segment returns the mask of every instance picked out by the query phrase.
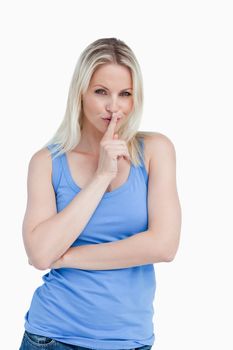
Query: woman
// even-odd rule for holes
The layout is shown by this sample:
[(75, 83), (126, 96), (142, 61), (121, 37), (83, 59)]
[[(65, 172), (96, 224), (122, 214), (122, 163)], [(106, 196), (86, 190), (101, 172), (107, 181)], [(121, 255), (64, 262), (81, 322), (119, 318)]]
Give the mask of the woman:
[(35, 290), (30, 307), (25, 316), (25, 329), (20, 350), (41, 348), (58, 349), (151, 349), (155, 339), (153, 323), (153, 302), (156, 282), (153, 263), (172, 261), (178, 248), (181, 222), (181, 210), (176, 187), (175, 150), (172, 142), (165, 135), (154, 132), (139, 132), (143, 101), (142, 77), (139, 65), (133, 52), (124, 42), (115, 38), (104, 38), (91, 43), (81, 54), (76, 66), (70, 87), (65, 117), (52, 139), (40, 150), (33, 155), (29, 163), (28, 176), (28, 201), (23, 223), (23, 240), (30, 264), (41, 270), (50, 269), (42, 278), (44, 283)]

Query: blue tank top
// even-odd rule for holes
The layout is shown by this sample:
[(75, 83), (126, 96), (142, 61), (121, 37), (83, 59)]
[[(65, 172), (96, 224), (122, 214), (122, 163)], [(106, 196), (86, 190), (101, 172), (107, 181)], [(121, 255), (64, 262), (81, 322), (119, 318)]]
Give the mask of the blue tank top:
[[(156, 286), (155, 272), (153, 263), (129, 268), (106, 270), (88, 270), (73, 268), (66, 268), (52, 269), (41, 277), (44, 283), (35, 290), (28, 310), (24, 317), (25, 321), (24, 327), (28, 332), (49, 337), (61, 342), (94, 349), (130, 349), (148, 345), (152, 346), (155, 340), (153, 322), (154, 309), (153, 303)], [(143, 159), (141, 158), (142, 164), (138, 166), (131, 165), (130, 171), (127, 181), (111, 192), (105, 192), (91, 218), (79, 236), (71, 246), (102, 243), (123, 239), (148, 229), (147, 191), (148, 187), (148, 176)], [(62, 211), (81, 190), (72, 177), (66, 154), (63, 154), (52, 160), (52, 182), (56, 197), (57, 211)], [(144, 155), (144, 142), (141, 137), (140, 143)], [(47, 148), (51, 149), (52, 145)]]

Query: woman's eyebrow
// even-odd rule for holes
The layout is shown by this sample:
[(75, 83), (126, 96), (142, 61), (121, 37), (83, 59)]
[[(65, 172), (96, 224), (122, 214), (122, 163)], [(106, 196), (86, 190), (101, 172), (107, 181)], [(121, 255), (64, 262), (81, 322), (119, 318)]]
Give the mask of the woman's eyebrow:
[[(95, 86), (94, 84), (94, 88), (96, 86), (101, 86), (105, 88), (106, 90), (110, 90), (109, 89), (101, 84), (96, 84)], [(132, 90), (132, 88), (127, 88), (120, 91), (128, 90)]]

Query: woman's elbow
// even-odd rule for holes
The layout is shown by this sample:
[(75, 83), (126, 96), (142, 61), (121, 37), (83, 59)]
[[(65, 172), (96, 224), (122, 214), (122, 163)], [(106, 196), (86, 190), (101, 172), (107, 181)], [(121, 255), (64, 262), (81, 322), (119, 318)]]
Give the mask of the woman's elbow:
[(34, 267), (39, 270), (44, 270), (48, 269), (48, 264), (44, 264), (46, 263), (42, 261), (33, 260), (29, 258), (28, 261), (28, 263)]

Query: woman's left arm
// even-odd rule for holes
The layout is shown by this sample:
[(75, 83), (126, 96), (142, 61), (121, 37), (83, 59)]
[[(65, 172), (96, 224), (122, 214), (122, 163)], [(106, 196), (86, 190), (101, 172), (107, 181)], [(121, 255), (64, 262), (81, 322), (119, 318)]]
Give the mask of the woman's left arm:
[(175, 149), (173, 144), (167, 136), (156, 132), (153, 136), (148, 136), (147, 143), (147, 151), (150, 157), (149, 175), (148, 184), (148, 230), (133, 235), (124, 239), (111, 242), (73, 247), (69, 248), (65, 254), (51, 265), (50, 268), (58, 268), (65, 267), (92, 270), (104, 270), (126, 268), (136, 266), (161, 262), (169, 262), (173, 260), (177, 251), (180, 239), (181, 223), (181, 207), (177, 191), (176, 178), (176, 158)]

